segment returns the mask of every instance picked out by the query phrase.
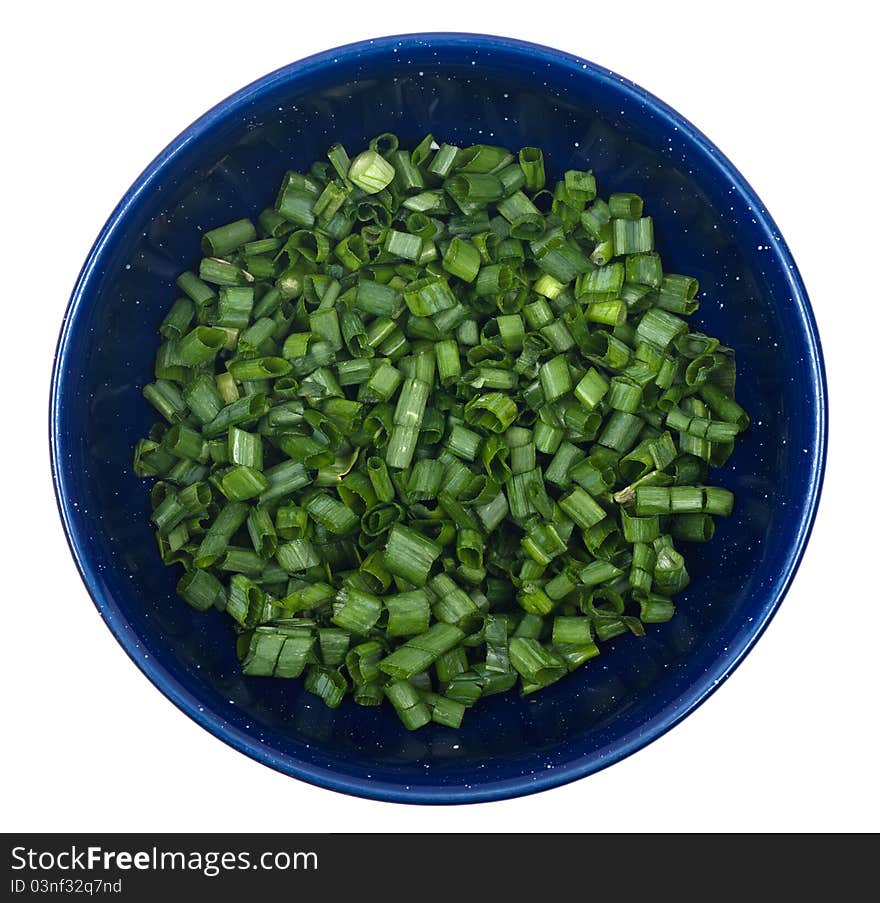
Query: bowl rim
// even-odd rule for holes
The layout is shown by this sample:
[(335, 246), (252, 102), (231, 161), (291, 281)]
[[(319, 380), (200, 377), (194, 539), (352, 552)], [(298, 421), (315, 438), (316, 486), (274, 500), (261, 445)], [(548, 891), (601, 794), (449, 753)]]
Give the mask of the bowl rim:
[[(825, 367), (818, 331), (805, 286), (783, 236), (753, 189), (727, 157), (685, 117), (640, 86), (606, 68), (564, 51), (518, 39), (478, 33), (433, 32), (392, 35), (351, 43), (314, 54), (274, 70), (220, 101), (175, 137), (140, 173), (107, 219), (82, 266), (66, 308), (54, 356), (49, 409), (49, 441), (54, 492), (67, 543), (87, 592), (113, 635), (147, 679), (180, 710), (219, 739), (253, 759), (280, 772), (320, 787), (378, 801), (424, 804), (453, 804), (498, 801), (554, 788), (602, 770), (655, 741), (699, 707), (731, 675), (764, 632), (787, 593), (801, 561), (815, 521), (826, 465), (828, 404)], [(356, 60), (362, 53), (388, 51), (426, 43), (448, 47), (499, 50), (523, 54), (621, 92), (673, 126), (730, 181), (751, 205), (755, 221), (773, 240), (768, 242), (786, 275), (809, 350), (810, 387), (816, 401), (813, 428), (817, 446), (811, 450), (810, 472), (795, 537), (784, 560), (780, 562), (775, 588), (752, 623), (752, 627), (691, 686), (676, 710), (665, 710), (645, 724), (644, 730), (616, 740), (600, 756), (592, 751), (556, 768), (484, 785), (474, 783), (454, 787), (418, 788), (344, 775), (273, 752), (268, 746), (211, 712), (157, 660), (139, 653), (136, 635), (103, 585), (89, 560), (88, 539), (75, 527), (74, 506), (64, 469), (60, 466), (67, 438), (61, 431), (63, 387), (70, 339), (93, 284), (101, 278), (101, 259), (118, 232), (124, 230), (127, 212), (143, 193), (150, 191), (168, 163), (212, 125), (239, 111), (280, 83), (301, 77), (335, 62)]]

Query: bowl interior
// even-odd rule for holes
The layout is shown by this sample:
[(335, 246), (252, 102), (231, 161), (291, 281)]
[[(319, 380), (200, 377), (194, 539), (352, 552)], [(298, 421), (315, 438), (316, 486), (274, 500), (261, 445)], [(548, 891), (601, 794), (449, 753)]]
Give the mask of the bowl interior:
[[(381, 798), (438, 801), (493, 798), (535, 789), (595, 770), (654, 737), (712, 689), (759, 631), (789, 579), (809, 525), (822, 456), (821, 377), (808, 316), (786, 248), (754, 198), (711, 147), (647, 95), (615, 76), (562, 54), (499, 39), (442, 37), (376, 41), (325, 54), (268, 77), (208, 115), (171, 147), (125, 199), (81, 278), (63, 335), (56, 379), (54, 450), (62, 504), (75, 553), (108, 623), (148, 675), (194, 718), (262, 761), (321, 784)], [(713, 477), (738, 495), (735, 516), (719, 521), (715, 542), (685, 550), (693, 580), (672, 623), (651, 628), (645, 641), (625, 636), (605, 647), (600, 659), (526, 702), (513, 696), (491, 698), (469, 715), (458, 732), (434, 726), (409, 735), (388, 708), (327, 710), (296, 681), (241, 678), (228, 619), (216, 612), (200, 615), (174, 597), (177, 572), (161, 566), (148, 520), (148, 485), (131, 474), (131, 450), (154, 418), (139, 389), (151, 376), (157, 324), (176, 295), (174, 277), (198, 259), (199, 232), (269, 205), (285, 168), (305, 168), (339, 140), (353, 153), (381, 131), (395, 131), (406, 147), (430, 131), (445, 142), (542, 146), (552, 177), (569, 168), (593, 168), (602, 194), (629, 189), (644, 196), (666, 268), (698, 277), (703, 305), (694, 320), (737, 350), (740, 375), (738, 395), (754, 422), (727, 466)]]

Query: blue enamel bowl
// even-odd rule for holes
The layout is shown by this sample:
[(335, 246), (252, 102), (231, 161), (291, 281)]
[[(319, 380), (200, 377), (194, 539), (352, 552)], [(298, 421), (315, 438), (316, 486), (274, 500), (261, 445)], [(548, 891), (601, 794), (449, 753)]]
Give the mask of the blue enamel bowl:
[[(803, 284), (784, 240), (758, 197), (725, 156), (688, 121), (640, 87), (587, 61), (544, 47), (487, 35), (425, 34), (376, 39), (322, 53), (278, 70), (221, 102), (173, 140), (134, 182), (97, 238), (75, 286), (61, 330), (52, 385), (50, 441), (58, 506), (77, 567), (107, 626), (140, 670), (180, 709), (223, 741), (268, 766), (326, 788), (387, 801), (445, 803), (488, 801), (530, 793), (589, 775), (648, 744), (683, 719), (728, 677), (765, 629), (792, 581), (811, 529), (821, 488), (826, 444), (826, 388), (818, 335)], [(644, 196), (667, 270), (697, 276), (703, 304), (695, 322), (738, 350), (739, 394), (753, 421), (728, 465), (713, 478), (737, 493), (736, 514), (720, 521), (714, 542), (687, 550), (692, 579), (673, 622), (650, 629), (646, 640), (622, 637), (608, 645), (600, 659), (526, 701), (511, 695), (492, 697), (468, 715), (460, 731), (434, 726), (407, 734), (390, 708), (362, 708), (346, 703), (331, 712), (296, 681), (242, 678), (227, 617), (215, 612), (200, 615), (174, 597), (176, 573), (160, 564), (148, 518), (148, 485), (131, 473), (132, 447), (154, 419), (139, 389), (150, 378), (158, 323), (175, 296), (174, 277), (197, 259), (200, 231), (244, 215), (254, 215), (270, 202), (285, 169), (306, 167), (337, 140), (353, 151), (384, 130), (411, 146), (429, 131), (447, 142), (542, 146), (550, 173), (593, 168), (603, 194), (626, 189)]]

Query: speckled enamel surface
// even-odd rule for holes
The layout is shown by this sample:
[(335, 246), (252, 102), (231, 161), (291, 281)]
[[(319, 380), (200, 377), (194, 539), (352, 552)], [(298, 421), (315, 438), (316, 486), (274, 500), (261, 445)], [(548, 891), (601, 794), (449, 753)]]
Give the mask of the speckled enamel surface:
[[(807, 297), (786, 246), (757, 197), (728, 161), (689, 123), (634, 84), (573, 56), (508, 39), (468, 35), (415, 35), (364, 42), (309, 58), (267, 76), (217, 106), (172, 142), (138, 179), (109, 220), (84, 266), (63, 325), (53, 383), (51, 436), (58, 502), (77, 564), (103, 618), (138, 666), (182, 710), (234, 747), (283, 772), (334, 789), (387, 800), (437, 803), (488, 800), (524, 794), (590, 774), (649, 743), (692, 710), (731, 672), (772, 616), (797, 566), (815, 513), (824, 462), (826, 404), (821, 355)], [(593, 168), (603, 195), (625, 189), (644, 195), (666, 269), (698, 277), (702, 307), (693, 321), (736, 348), (740, 375), (738, 398), (752, 415), (752, 427), (714, 480), (737, 493), (737, 512), (719, 523), (714, 542), (685, 550), (692, 581), (671, 624), (651, 626), (646, 640), (622, 637), (603, 647), (602, 658), (526, 701), (509, 694), (482, 702), (458, 731), (433, 726), (409, 735), (389, 707), (327, 709), (296, 681), (243, 678), (239, 673), (228, 619), (216, 612), (200, 615), (174, 597), (175, 572), (160, 564), (148, 518), (148, 485), (130, 472), (131, 449), (154, 418), (139, 390), (151, 373), (157, 323), (177, 294), (172, 281), (179, 271), (197, 262), (200, 232), (269, 205), (285, 168), (305, 168), (337, 140), (353, 152), (382, 130), (395, 132), (408, 147), (429, 131), (445, 142), (542, 146), (551, 177), (569, 168)]]

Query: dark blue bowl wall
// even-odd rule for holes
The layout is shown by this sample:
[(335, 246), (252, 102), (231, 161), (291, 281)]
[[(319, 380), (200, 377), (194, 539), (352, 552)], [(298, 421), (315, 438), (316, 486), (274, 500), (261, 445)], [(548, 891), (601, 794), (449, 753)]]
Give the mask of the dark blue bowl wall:
[[(477, 49), (467, 38), (444, 37), (430, 42), (375, 42), (275, 76), (243, 94), (225, 114), (209, 113), (199, 139), (182, 143), (125, 203), (125, 228), (106, 240), (66, 329), (66, 348), (59, 362), (55, 453), (76, 553), (91, 562), (93, 593), (114, 600), (103, 614), (157, 683), (196, 718), (270, 764), (320, 783), (388, 798), (434, 800), (489, 798), (547, 785), (602, 766), (658, 733), (718, 681), (767, 616), (790, 571), (810, 519), (806, 506), (821, 463), (817, 370), (786, 249), (761, 212), (712, 157), (714, 152), (658, 115), (656, 102), (613, 76), (564, 56), (495, 39)], [(148, 519), (148, 486), (130, 473), (131, 449), (153, 420), (139, 389), (151, 376), (156, 326), (175, 295), (174, 276), (198, 260), (199, 232), (269, 205), (284, 169), (306, 168), (337, 140), (354, 153), (379, 131), (394, 131), (410, 146), (431, 130), (441, 141), (542, 146), (552, 177), (569, 168), (593, 168), (602, 194), (628, 189), (645, 196), (666, 269), (699, 277), (703, 306), (695, 321), (737, 349), (741, 377), (738, 394), (754, 422), (726, 468), (713, 477), (738, 495), (737, 513), (719, 524), (714, 543), (685, 550), (693, 581), (673, 622), (651, 630), (647, 639), (620, 638), (593, 664), (528, 701), (495, 697), (466, 719), (460, 732), (434, 727), (410, 736), (391, 712), (346, 705), (332, 713), (294, 681), (243, 680), (239, 674), (227, 618), (215, 612), (200, 616), (175, 598), (177, 573), (160, 565)]]

